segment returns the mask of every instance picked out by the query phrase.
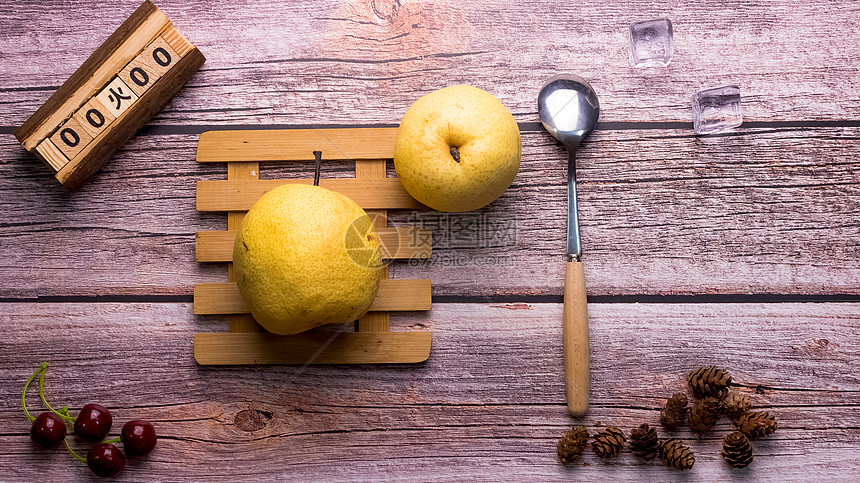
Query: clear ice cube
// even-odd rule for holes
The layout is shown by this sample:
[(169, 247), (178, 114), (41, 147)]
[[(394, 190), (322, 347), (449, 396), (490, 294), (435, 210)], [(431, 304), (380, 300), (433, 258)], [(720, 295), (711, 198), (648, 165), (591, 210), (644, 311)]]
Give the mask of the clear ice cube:
[(673, 54), (673, 28), (670, 20), (666, 18), (637, 22), (630, 25), (630, 62), (633, 67), (660, 66), (667, 66), (671, 61)]
[(706, 134), (737, 127), (741, 125), (743, 121), (741, 107), (741, 99), (739, 87), (735, 85), (726, 86), (702, 90), (693, 96), (692, 103), (694, 129), (697, 134)]

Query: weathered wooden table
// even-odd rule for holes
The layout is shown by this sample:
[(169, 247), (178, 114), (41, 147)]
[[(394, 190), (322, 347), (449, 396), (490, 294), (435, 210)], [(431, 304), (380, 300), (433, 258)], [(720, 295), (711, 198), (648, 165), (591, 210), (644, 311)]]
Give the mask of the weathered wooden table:
[[(23, 382), (42, 360), (50, 361), (48, 398), (75, 410), (92, 401), (110, 407), (118, 424), (137, 416), (154, 422), (161, 438), (150, 457), (130, 462), (122, 476), (133, 480), (214, 479), (669, 479), (856, 480), (860, 475), (860, 339), (860, 3), (848, 1), (618, 2), (391, 2), (161, 1), (158, 5), (209, 59), (190, 84), (99, 173), (74, 194), (59, 185), (44, 166), (20, 147), (11, 134), (137, 6), (136, 2), (6, 2), (0, 9), (0, 362), (0, 480), (87, 479), (90, 471), (64, 453), (35, 450), (18, 401)], [(202, 131), (240, 125), (283, 127), (396, 125), (407, 107), (422, 94), (461, 82), (491, 91), (514, 113), (523, 133), (523, 164), (517, 180), (501, 199), (476, 214), (453, 217), (421, 215), (436, 224), (434, 258), (428, 263), (395, 263), (391, 278), (433, 278), (433, 311), (394, 316), (395, 330), (434, 331), (430, 361), (416, 366), (199, 367), (192, 356), (193, 332), (226, 330), (223, 319), (192, 315), (192, 284), (224, 279), (224, 266), (194, 262), (194, 232), (227, 228), (224, 215), (195, 212), (195, 181), (225, 178), (225, 165), (195, 163), (196, 140)], [(676, 433), (698, 453), (695, 468), (685, 475), (635, 460), (628, 452), (606, 462), (587, 452), (584, 465), (562, 467), (555, 456), (556, 439), (573, 423), (618, 425), (626, 431), (644, 421), (655, 425), (664, 398), (683, 388), (687, 370), (709, 363), (727, 367), (756, 406), (777, 415), (779, 430), (755, 445), (756, 461), (745, 470), (731, 470), (719, 456), (720, 441), (732, 426), (725, 418), (701, 440), (685, 430)], [(541, 83), (562, 70), (590, 79), (601, 97), (601, 125), (579, 151), (580, 202), (592, 331), (592, 407), (584, 422), (565, 414), (560, 322), (565, 223), (566, 154), (538, 124), (535, 101)], [(701, 88), (731, 83), (741, 86), (746, 124), (727, 134), (697, 138), (691, 130), (690, 96)], [(627, 27), (632, 21), (668, 16), (675, 22), (675, 58), (668, 68), (638, 70), (628, 65)], [(264, 167), (262, 176), (308, 177), (310, 164)], [(351, 166), (326, 167), (323, 177), (353, 176)], [(411, 221), (407, 212), (391, 223)]]

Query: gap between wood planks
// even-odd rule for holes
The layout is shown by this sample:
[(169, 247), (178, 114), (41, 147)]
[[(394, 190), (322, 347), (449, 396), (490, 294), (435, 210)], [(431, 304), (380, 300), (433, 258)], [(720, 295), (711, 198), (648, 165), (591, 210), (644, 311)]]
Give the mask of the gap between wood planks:
[[(327, 129), (371, 127), (397, 127), (398, 124), (308, 124), (296, 125), (276, 124), (242, 125), (166, 125), (145, 126), (136, 135), (177, 135), (200, 134), (207, 131), (220, 130), (298, 129), (310, 129), (314, 128)], [(831, 120), (827, 121), (801, 120), (792, 121), (746, 121), (737, 129), (792, 128), (837, 128), (860, 127), (860, 120)], [(692, 122), (670, 122), (666, 121), (646, 122), (599, 122), (596, 129), (613, 131), (634, 130), (683, 130), (692, 131)], [(518, 122), (521, 132), (538, 132), (544, 130), (540, 122)], [(0, 126), (0, 134), (12, 134), (16, 126)]]
[[(753, 304), (792, 303), (860, 303), (860, 294), (838, 294), (818, 295), (796, 294), (682, 294), (671, 295), (629, 294), (627, 295), (604, 295), (588, 296), (588, 303), (609, 304), (646, 303), (657, 304), (708, 304), (721, 303), (728, 304), (749, 303)], [(29, 298), (0, 298), (0, 303), (193, 303), (193, 295), (108, 295), (86, 296), (40, 296)], [(432, 298), (433, 304), (460, 303), (497, 304), (501, 303), (562, 304), (563, 295), (473, 295), (467, 296), (437, 295)]]

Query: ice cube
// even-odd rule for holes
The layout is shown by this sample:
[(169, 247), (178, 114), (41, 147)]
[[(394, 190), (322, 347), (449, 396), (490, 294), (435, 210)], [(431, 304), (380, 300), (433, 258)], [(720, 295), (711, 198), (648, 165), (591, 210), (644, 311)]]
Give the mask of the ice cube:
[(702, 90), (695, 94), (692, 99), (692, 103), (694, 130), (698, 134), (706, 134), (737, 127), (741, 125), (743, 121), (741, 107), (741, 100), (739, 87), (735, 85), (726, 86)]
[(660, 66), (667, 66), (671, 61), (673, 54), (673, 29), (671, 21), (666, 18), (637, 22), (630, 25), (630, 62), (633, 67)]

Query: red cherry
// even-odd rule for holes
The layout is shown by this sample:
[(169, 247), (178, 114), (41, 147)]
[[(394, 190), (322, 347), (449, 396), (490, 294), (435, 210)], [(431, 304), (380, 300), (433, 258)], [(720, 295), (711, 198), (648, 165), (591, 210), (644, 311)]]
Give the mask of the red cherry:
[(81, 410), (75, 421), (74, 427), (74, 431), (76, 435), (90, 442), (98, 442), (103, 440), (110, 430), (112, 423), (112, 417), (109, 411), (103, 406), (96, 404), (87, 404)]
[(120, 473), (123, 469), (125, 465), (125, 457), (123, 453), (119, 448), (112, 444), (106, 444), (102, 443), (94, 446), (90, 449), (87, 455), (87, 464), (92, 471), (98, 476), (103, 477), (111, 477)]
[(153, 425), (143, 420), (133, 420), (128, 422), (122, 427), (121, 438), (125, 450), (129, 456), (137, 456), (144, 455), (152, 451), (156, 444), (157, 438)]
[(42, 412), (33, 422), (30, 434), (33, 441), (43, 448), (50, 449), (55, 448), (61, 444), (65, 438), (67, 429), (64, 421), (60, 416), (52, 412)]

